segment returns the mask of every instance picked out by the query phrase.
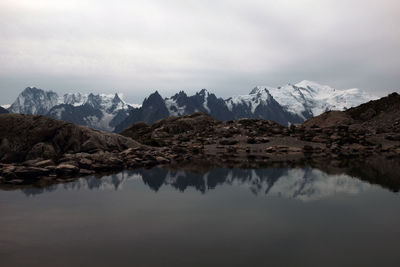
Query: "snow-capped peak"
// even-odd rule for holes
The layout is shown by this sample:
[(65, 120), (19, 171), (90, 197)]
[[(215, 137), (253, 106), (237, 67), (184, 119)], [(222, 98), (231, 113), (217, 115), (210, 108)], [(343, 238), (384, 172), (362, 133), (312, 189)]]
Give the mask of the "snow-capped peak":
[[(85, 120), (87, 126), (99, 129), (112, 131), (115, 126), (114, 118), (119, 121), (124, 119), (133, 107), (124, 102), (119, 94), (94, 94), (68, 93), (61, 96), (54, 92), (41, 90), (35, 87), (27, 87), (18, 97), (14, 103), (10, 106), (9, 111), (12, 113), (18, 113), (38, 115), (46, 115), (58, 119), (81, 123)], [(85, 105), (89, 105), (94, 109), (80, 108)], [(62, 106), (67, 104), (68, 107)], [(91, 111), (90, 115), (86, 114)]]
[(283, 86), (278, 87), (262, 86), (257, 86), (251, 91), (249, 95), (241, 95), (232, 97), (226, 100), (227, 105), (230, 110), (232, 110), (233, 105), (244, 104), (255, 109), (255, 107), (270, 97), (277, 101), (286, 111), (299, 116), (304, 119), (316, 116), (328, 110), (344, 110), (376, 98), (358, 89), (354, 89), (340, 90), (308, 80), (304, 80), (294, 85), (289, 83)]
[(316, 82), (307, 80), (304, 80), (300, 82), (295, 84), (295, 86), (305, 88), (309, 88), (307, 87), (317, 90), (334, 91), (335, 91), (335, 89), (327, 85), (322, 85)]
[(268, 94), (269, 93), (268, 90), (269, 87), (265, 86), (257, 86), (251, 90), (249, 94), (251, 95), (260, 94), (266, 94), (266, 93)]
[(113, 100), (114, 103), (121, 102), (123, 102), (119, 95), (117, 94), (119, 93), (115, 93)]
[(198, 93), (199, 95), (206, 96), (210, 95), (210, 92), (206, 89), (201, 89)]
[(2, 108), (7, 109), (12, 105), (9, 104), (8, 104), (1, 105)]
[(225, 100), (228, 109), (232, 111), (232, 110), (235, 105), (244, 105), (251, 108), (251, 112), (254, 113), (257, 107), (262, 104), (266, 105), (270, 102), (271, 98), (271, 95), (267, 89), (267, 87), (259, 86), (258, 86), (251, 90), (251, 91), (249, 95), (240, 95), (234, 96)]
[(75, 106), (80, 106), (84, 104), (87, 100), (88, 98), (88, 94), (74, 93), (68, 93), (63, 96), (63, 101), (61, 101), (65, 104), (67, 104)]
[(22, 92), (21, 92), (13, 104), (9, 107), (9, 112), (14, 113), (31, 114), (40, 115), (44, 115), (54, 106), (58, 104), (58, 96), (55, 92), (51, 91), (44, 91), (35, 87), (28, 87)]

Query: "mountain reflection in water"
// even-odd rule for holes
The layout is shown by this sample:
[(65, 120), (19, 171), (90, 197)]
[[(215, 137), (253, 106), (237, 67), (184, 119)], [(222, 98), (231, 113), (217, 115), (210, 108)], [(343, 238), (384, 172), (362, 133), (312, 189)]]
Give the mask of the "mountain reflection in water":
[(331, 196), (339, 193), (350, 194), (359, 194), (367, 189), (372, 185), (345, 174), (328, 174), (316, 169), (309, 167), (305, 168), (288, 168), (244, 169), (216, 168), (202, 174), (185, 171), (168, 170), (160, 168), (154, 168), (150, 170), (144, 169), (129, 171), (101, 178), (91, 177), (79, 179), (70, 183), (58, 184), (43, 188), (31, 188), (21, 190), (28, 196), (54, 191), (61, 189), (72, 190), (121, 190), (127, 180), (135, 179), (140, 180), (155, 192), (159, 191), (164, 186), (170, 186), (182, 192), (190, 188), (193, 188), (203, 193), (216, 189), (220, 186), (239, 186), (248, 188), (254, 195), (273, 195), (306, 201), (315, 200)]
[(342, 165), (337, 169), (333, 162), (328, 169), (313, 167), (294, 167), (232, 168), (203, 165), (199, 162), (194, 165), (181, 167), (180, 171), (171, 166), (163, 168), (139, 169), (101, 177), (88, 177), (51, 185), (39, 182), (16, 187), (3, 187), (0, 191), (0, 244), (1, 266), (223, 266), (398, 266), (397, 252), (400, 248), (398, 240), (400, 233), (399, 194), (393, 192), (399, 188), (394, 170), (382, 167), (375, 172), (370, 169)]

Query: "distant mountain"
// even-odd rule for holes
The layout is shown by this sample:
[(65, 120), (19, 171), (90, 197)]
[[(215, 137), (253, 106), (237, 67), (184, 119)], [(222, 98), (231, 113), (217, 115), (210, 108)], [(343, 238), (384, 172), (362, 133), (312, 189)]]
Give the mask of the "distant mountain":
[(290, 84), (280, 87), (257, 86), (247, 95), (234, 96), (227, 99), (219, 98), (214, 94), (204, 89), (191, 96), (182, 91), (168, 98), (164, 98), (156, 91), (144, 100), (142, 106), (132, 106), (123, 101), (118, 94), (113, 95), (97, 94), (84, 94), (78, 93), (59, 96), (56, 92), (46, 91), (33, 87), (27, 87), (7, 110), (11, 113), (42, 115), (102, 130), (120, 132), (136, 122), (142, 121), (148, 123), (153, 123), (158, 120), (171, 116), (177, 116), (191, 114), (195, 112), (204, 112), (219, 120), (225, 121), (241, 118), (250, 118), (272, 120), (284, 125), (292, 123), (301, 123), (328, 110), (345, 110), (376, 98), (358, 89), (339, 90), (310, 81), (303, 81), (294, 85)]
[(113, 131), (115, 127), (127, 118), (133, 107), (124, 102), (117, 94), (113, 95), (97, 94), (66, 94), (60, 97), (57, 93), (50, 91), (46, 91), (33, 87), (28, 87), (22, 92), (8, 110), (11, 113), (16, 113), (38, 115), (44, 115), (55, 119), (72, 122), (81, 125), (97, 129), (109, 131)]
[(252, 118), (270, 120), (275, 121), (283, 125), (287, 125), (291, 123), (301, 123), (328, 110), (345, 110), (376, 98), (358, 89), (338, 90), (328, 86), (309, 81), (303, 81), (294, 85), (290, 84), (280, 87), (257, 86), (247, 95), (240, 95), (231, 97), (227, 99), (218, 98), (213, 94), (204, 89), (192, 96), (188, 96), (182, 91), (169, 98), (163, 99), (157, 91), (144, 100), (142, 107), (131, 110), (129, 116), (114, 128), (116, 132), (120, 132), (135, 122), (143, 121), (147, 123), (152, 123), (160, 119), (170, 116), (177, 116), (189, 114), (200, 111), (209, 114), (215, 118), (223, 121), (241, 118)]
[(376, 134), (385, 133), (391, 133), (384, 138), (391, 140), (395, 140), (400, 141), (400, 95), (395, 92), (385, 97), (365, 103), (342, 112), (337, 111), (324, 113), (308, 120), (303, 124), (306, 127), (310, 127), (317, 126), (321, 128), (336, 127), (339, 125), (346, 126), (350, 125), (354, 129), (358, 129), (361, 131), (368, 131), (374, 134), (376, 139)]
[(54, 92), (50, 91), (46, 91), (33, 87), (27, 87), (23, 92), (19, 94), (19, 95), (13, 104), (9, 107), (8, 111), (11, 113), (32, 114), (35, 115), (43, 115), (47, 114), (50, 109), (56, 105), (60, 103), (59, 96)]

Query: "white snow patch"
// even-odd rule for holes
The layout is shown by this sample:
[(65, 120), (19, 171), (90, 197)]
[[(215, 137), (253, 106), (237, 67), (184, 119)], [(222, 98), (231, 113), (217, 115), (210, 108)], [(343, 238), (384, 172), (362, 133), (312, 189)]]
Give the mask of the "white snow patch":
[(352, 107), (357, 106), (370, 100), (377, 99), (377, 97), (366, 93), (361, 90), (356, 88), (344, 90), (338, 90), (326, 85), (322, 85), (315, 82), (304, 80), (294, 85), (290, 84), (280, 87), (258, 86), (251, 91), (249, 95), (239, 95), (226, 100), (227, 108), (232, 111), (234, 105), (244, 104), (251, 108), (253, 114), (257, 106), (264, 102), (266, 103), (270, 94), (286, 111), (295, 114), (305, 119), (303, 112), (311, 112), (314, 117), (326, 111), (331, 110), (344, 110)]
[(65, 104), (69, 104), (75, 106), (80, 106), (86, 103), (86, 102), (88, 98), (88, 94), (72, 93), (68, 93), (63, 96), (63, 98), (60, 97), (60, 102), (64, 103)]
[(167, 98), (164, 101), (167, 108), (171, 116), (180, 116), (185, 114), (185, 110), (186, 106), (179, 106), (173, 99)]
[[(51, 112), (53, 113), (51, 114), (56, 116), (56, 118), (60, 119), (62, 115), (62, 114), (65, 110), (65, 108), (63, 107), (61, 108), (59, 108), (54, 110)], [(53, 112), (54, 111), (54, 114)]]
[(203, 106), (207, 111), (209, 114), (211, 112), (208, 106), (208, 97), (209, 96), (205, 97), (205, 101), (203, 102)]
[(257, 107), (261, 104), (267, 104), (270, 100), (270, 95), (268, 91), (263, 87), (256, 87), (251, 91), (249, 95), (240, 95), (234, 96), (226, 100), (225, 101), (229, 110), (232, 111), (234, 105), (245, 105), (251, 108), (251, 112), (254, 113)]
[(134, 108), (139, 108), (143, 106), (141, 104), (127, 103), (126, 104)]
[(111, 121), (114, 117), (113, 114), (108, 114), (110, 113), (103, 112), (103, 117), (99, 119), (98, 117), (94, 116), (89, 116), (84, 118), (84, 119), (88, 125), (89, 126), (93, 128), (108, 131), (113, 131), (114, 129), (114, 127), (110, 127), (110, 125), (109, 125)]

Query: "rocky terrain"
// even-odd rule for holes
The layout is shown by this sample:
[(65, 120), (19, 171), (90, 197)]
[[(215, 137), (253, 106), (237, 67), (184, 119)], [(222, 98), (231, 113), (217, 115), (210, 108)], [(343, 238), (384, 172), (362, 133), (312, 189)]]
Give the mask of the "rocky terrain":
[(337, 111), (330, 111), (309, 120), (302, 124), (285, 127), (272, 121), (252, 119), (242, 119), (223, 122), (215, 120), (211, 116), (201, 113), (178, 117), (171, 117), (159, 121), (151, 125), (138, 122), (120, 134), (132, 138), (140, 143), (156, 147), (167, 147), (174, 151), (187, 154), (201, 154), (209, 156), (216, 156), (227, 161), (240, 161), (250, 157), (255, 161), (260, 160), (288, 160), (304, 156), (330, 158), (347, 157), (367, 157), (384, 153), (389, 157), (396, 157), (400, 155), (400, 96), (395, 93), (384, 98), (361, 105), (343, 112)]
[(236, 165), (251, 167), (275, 164), (293, 165), (300, 164), (323, 164), (331, 165), (335, 162), (352, 161), (367, 161), (377, 157), (396, 162), (400, 159), (400, 97), (396, 92), (379, 100), (375, 100), (343, 112), (337, 111), (330, 111), (309, 120), (304, 123), (285, 127), (275, 122), (258, 119), (241, 119), (223, 122), (203, 113), (197, 113), (176, 117), (172, 116), (158, 121), (151, 125), (141, 122), (135, 123), (119, 135), (90, 129), (85, 127), (40, 116), (9, 114), (0, 114), (0, 181), (7, 184), (22, 184), (40, 178), (47, 180), (64, 181), (74, 177), (133, 168), (160, 165), (182, 166), (183, 163), (207, 161), (222, 166)]
[(177, 155), (169, 154), (158, 147), (151, 149), (131, 139), (116, 134), (94, 130), (89, 128), (40, 116), (16, 114), (0, 114), (0, 181), (10, 183), (22, 183), (42, 177), (47, 177), (48, 179), (67, 178), (92, 174), (100, 172), (114, 171), (132, 167), (149, 166), (168, 162), (164, 157), (172, 158)]

